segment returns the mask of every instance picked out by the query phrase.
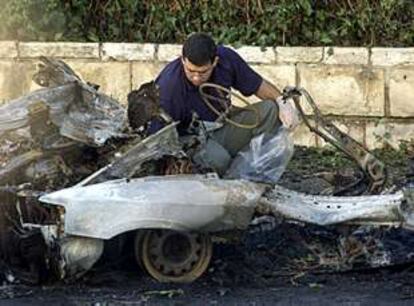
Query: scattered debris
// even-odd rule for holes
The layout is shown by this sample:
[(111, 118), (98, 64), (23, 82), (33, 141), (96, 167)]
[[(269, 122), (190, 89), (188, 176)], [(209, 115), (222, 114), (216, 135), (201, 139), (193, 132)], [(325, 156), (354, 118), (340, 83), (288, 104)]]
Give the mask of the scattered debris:
[(172, 289), (168, 290), (150, 291), (143, 292), (144, 295), (154, 296), (154, 295), (158, 296), (162, 296), (166, 297), (171, 298), (182, 295), (184, 295), (184, 291), (181, 289)]
[[(214, 242), (237, 242), (255, 246), (244, 255), (254, 264), (257, 253), (266, 252), (268, 273), (263, 275), (263, 281), (277, 273), (291, 275), (293, 283), (310, 271), (343, 271), (363, 267), (381, 267), (412, 260), (412, 253), (395, 248), (403, 236), (411, 241), (410, 233), (400, 227), (414, 225), (413, 186), (385, 194), (367, 195), (367, 191), (378, 193), (385, 183), (383, 164), (357, 142), (344, 142), (345, 136), (329, 123), (323, 122), (328, 133), (343, 141), (336, 144), (357, 162), (364, 175), (323, 175), (332, 184), (345, 184), (346, 188), (335, 189), (338, 194), (355, 195), (347, 197), (312, 195), (258, 182), (239, 179), (224, 179), (194, 158), (208, 136), (206, 129), (185, 138), (179, 138), (175, 125), (158, 105), (159, 91), (154, 83), (145, 84), (128, 96), (129, 107), (128, 112), (116, 101), (97, 91), (98, 87), (83, 81), (62, 61), (42, 58), (43, 63), (34, 78), (44, 88), (0, 107), (0, 261), (0, 274), (5, 281), (16, 281), (33, 284), (78, 279), (92, 268), (104, 253), (105, 242), (120, 236), (134, 235), (131, 242), (137, 263), (154, 278), (163, 282), (190, 282), (200, 277), (209, 266)], [(221, 282), (220, 275), (234, 268), (230, 263), (215, 260), (208, 271)], [(167, 125), (154, 135), (146, 135), (146, 123), (157, 116)], [(145, 295), (177, 296), (185, 293), (181, 290), (148, 291)], [(285, 90), (285, 99), (296, 98), (299, 93), (307, 96), (306, 90)], [(253, 270), (239, 277), (254, 277)], [(349, 182), (349, 177), (356, 178), (357, 184)], [(218, 295), (228, 294), (225, 288)]]

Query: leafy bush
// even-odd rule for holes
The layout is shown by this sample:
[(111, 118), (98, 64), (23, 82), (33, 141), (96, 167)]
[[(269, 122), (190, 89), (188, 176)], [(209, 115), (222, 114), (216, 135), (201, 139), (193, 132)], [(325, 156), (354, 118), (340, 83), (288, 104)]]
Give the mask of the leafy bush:
[(42, 41), (49, 40), (58, 40), (62, 39), (63, 34), (66, 30), (66, 16), (62, 8), (60, 1), (54, 0), (0, 0), (1, 9), (0, 12), (0, 39), (38, 40)]
[(202, 31), (211, 33), (219, 42), (235, 45), (243, 44), (264, 46), (275, 45), (327, 45), (350, 46), (414, 46), (414, 6), (411, 0), (281, 0), (277, 1), (267, 0), (172, 0), (168, 1), (156, 0), (149, 1), (131, 0), (0, 0), (4, 2), (0, 14), (0, 39), (37, 40), (103, 41), (134, 42), (180, 43), (192, 32)]

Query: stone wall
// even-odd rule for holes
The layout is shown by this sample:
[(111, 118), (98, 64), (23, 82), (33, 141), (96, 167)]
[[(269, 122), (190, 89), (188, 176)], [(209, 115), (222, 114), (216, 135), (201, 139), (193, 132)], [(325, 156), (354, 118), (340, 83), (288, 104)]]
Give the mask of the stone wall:
[[(280, 88), (290, 85), (302, 86), (310, 92), (324, 114), (328, 115), (342, 129), (371, 148), (379, 147), (386, 143), (397, 146), (401, 140), (409, 141), (414, 138), (414, 48), (370, 48), (308, 47), (281, 47), (262, 49), (258, 47), (244, 46), (237, 50), (246, 61), (265, 78), (271, 81)], [(39, 56), (50, 56), (62, 59), (86, 80), (101, 85), (102, 91), (125, 103), (128, 92), (141, 84), (154, 78), (167, 62), (177, 57), (181, 51), (181, 46), (167, 44), (99, 43), (62, 43), (13, 42), (4, 41), (0, 43), (0, 101), (4, 102), (20, 96), (38, 88), (31, 80)], [(322, 140), (307, 131), (306, 127), (301, 126), (296, 133), (295, 138), (298, 144), (313, 146), (325, 145)]]

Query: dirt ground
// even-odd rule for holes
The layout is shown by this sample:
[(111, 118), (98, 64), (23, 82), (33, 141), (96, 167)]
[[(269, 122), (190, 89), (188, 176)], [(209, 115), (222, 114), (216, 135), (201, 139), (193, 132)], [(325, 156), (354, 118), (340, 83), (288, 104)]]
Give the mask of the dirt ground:
[[(336, 240), (330, 236), (337, 235), (329, 229), (314, 227), (304, 227), (299, 224), (279, 224), (277, 220), (267, 219), (258, 226), (253, 226), (241, 235), (240, 242), (235, 244), (219, 244), (215, 246), (212, 262), (207, 272), (195, 283), (184, 285), (160, 284), (143, 274), (129, 255), (108, 257), (82, 279), (72, 284), (55, 284), (38, 287), (4, 284), (0, 289), (0, 305), (192, 305), (388, 305), (414, 305), (414, 260), (410, 260), (414, 253), (414, 238), (409, 231), (396, 229), (372, 230), (374, 234), (380, 232), (385, 246), (392, 250), (392, 266), (374, 269), (362, 262), (356, 266), (333, 269), (320, 266), (312, 267), (312, 261), (303, 246), (299, 246), (294, 236), (298, 233), (323, 240)], [(298, 190), (316, 194), (328, 187), (326, 182), (316, 177), (315, 173), (337, 169), (353, 169), (354, 165), (337, 152), (328, 150), (297, 148), (294, 157), (279, 184)], [(399, 188), (407, 184), (413, 176), (412, 151), (407, 146), (398, 151), (392, 150), (383, 150), (375, 152), (388, 166), (390, 179), (387, 184), (387, 188)]]
[(122, 271), (105, 277), (105, 281), (93, 283), (85, 281), (75, 285), (66, 286), (26, 287), (19, 286), (2, 288), (0, 305), (121, 305), (261, 305), (265, 304), (272, 305), (413, 305), (414, 291), (413, 273), (406, 269), (398, 269), (394, 268), (354, 273), (313, 275), (309, 275), (293, 282), (290, 278), (282, 276), (264, 280), (262, 284), (249, 280), (220, 283), (213, 280), (208, 274), (195, 283), (188, 285), (169, 285), (156, 283), (147, 277), (131, 272)]

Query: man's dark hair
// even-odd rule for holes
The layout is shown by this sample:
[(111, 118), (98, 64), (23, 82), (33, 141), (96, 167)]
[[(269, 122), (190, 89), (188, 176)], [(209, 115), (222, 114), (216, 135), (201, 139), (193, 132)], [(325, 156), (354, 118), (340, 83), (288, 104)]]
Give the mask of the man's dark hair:
[(202, 33), (195, 33), (190, 36), (185, 42), (183, 46), (183, 50), (182, 52), (183, 58), (187, 58), (191, 63), (198, 66), (202, 66), (208, 64), (213, 63), (216, 55), (216, 51), (217, 47), (214, 41), (208, 34)]

